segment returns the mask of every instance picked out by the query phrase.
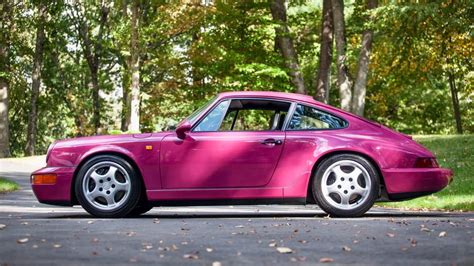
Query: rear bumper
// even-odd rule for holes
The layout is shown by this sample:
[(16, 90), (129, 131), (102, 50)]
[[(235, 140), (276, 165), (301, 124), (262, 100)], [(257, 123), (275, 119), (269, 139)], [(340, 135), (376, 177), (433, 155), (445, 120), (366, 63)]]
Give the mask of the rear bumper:
[(35, 195), (39, 202), (47, 204), (59, 205), (66, 206), (71, 206), (72, 204), (71, 195), (72, 183), (74, 172), (76, 168), (72, 167), (44, 167), (32, 173), (32, 175), (37, 174), (56, 174), (57, 178), (56, 180), (56, 184), (46, 185), (32, 185), (32, 189)]
[(381, 171), (384, 177), (385, 185), (389, 198), (393, 200), (398, 200), (412, 198), (425, 195), (439, 191), (446, 187), (453, 179), (453, 173), (450, 169), (440, 168), (405, 168), (401, 169), (385, 169)]

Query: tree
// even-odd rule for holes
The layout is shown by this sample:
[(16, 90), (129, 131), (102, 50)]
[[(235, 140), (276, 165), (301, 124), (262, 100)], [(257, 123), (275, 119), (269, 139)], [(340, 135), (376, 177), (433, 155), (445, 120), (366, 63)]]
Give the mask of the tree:
[(328, 103), (329, 99), (330, 82), (332, 57), (333, 35), (333, 20), (331, 0), (323, 0), (322, 16), (321, 31), (321, 40), (319, 58), (319, 66), (317, 74), (316, 83), (316, 100), (326, 103)]
[(347, 63), (346, 48), (347, 50), (346, 35), (344, 12), (344, 4), (343, 0), (331, 0), (333, 16), (334, 26), (334, 32), (336, 47), (337, 61), (336, 59), (337, 67), (337, 83), (339, 88), (339, 92), (341, 107), (342, 110), (350, 111), (351, 106), (352, 92), (352, 79), (350, 75)]
[(100, 95), (99, 72), (100, 68), (103, 44), (104, 32), (107, 25), (110, 8), (106, 3), (102, 3), (99, 8), (99, 22), (97, 35), (93, 41), (90, 27), (85, 15), (81, 10), (83, 7), (78, 3), (73, 3), (70, 10), (70, 13), (78, 34), (82, 42), (82, 49), (90, 70), (91, 79), (89, 87), (92, 89), (93, 107), (93, 121), (96, 134), (98, 134), (102, 132), (100, 119), (101, 117), (100, 113), (101, 107)]
[(28, 121), (27, 138), (25, 150), (25, 154), (28, 156), (31, 156), (35, 154), (35, 149), (37, 130), (37, 102), (39, 94), (39, 90), (41, 85), (41, 73), (43, 61), (43, 55), (44, 45), (46, 40), (45, 33), (45, 27), (47, 11), (44, 1), (40, 1), (38, 8), (38, 15), (36, 29), (36, 39), (35, 50), (33, 59), (32, 82), (31, 90), (30, 109), (28, 117)]
[(140, 64), (139, 30), (139, 0), (134, 0), (132, 4), (131, 32), (131, 44), (130, 48), (131, 54), (131, 61), (130, 59), (131, 67), (131, 86), (130, 93), (131, 91), (130, 108), (130, 123), (128, 127), (129, 131), (137, 132), (140, 131), (140, 127), (139, 123), (140, 119), (140, 72), (139, 68)]
[[(369, 68), (369, 63), (372, 45), (373, 39), (373, 30), (367, 29), (363, 31), (361, 47), (358, 61), (358, 65), (356, 79), (354, 83), (351, 111), (352, 112), (363, 117), (365, 105), (366, 90)], [(367, 0), (367, 10), (369, 10), (377, 7), (377, 0)]]
[(306, 90), (304, 80), (300, 70), (297, 53), (294, 47), (293, 42), (291, 38), (289, 29), (287, 23), (287, 15), (285, 3), (285, 0), (275, 0), (271, 2), (270, 7), (273, 19), (278, 24), (275, 29), (276, 34), (275, 37), (275, 42), (283, 57), (286, 65), (289, 70), (289, 75), (295, 88), (297, 93), (306, 94)]
[(11, 27), (13, 22), (12, 17), (12, 10), (10, 6), (10, 2), (7, 0), (0, 6), (0, 18), (1, 22), (0, 43), (0, 158), (9, 157), (10, 153), (9, 144), (10, 146), (9, 121), (8, 117), (9, 107), (9, 100), (8, 96), (9, 86), (9, 74), (10, 70), (9, 67), (10, 61), (8, 52), (10, 47), (10, 35)]

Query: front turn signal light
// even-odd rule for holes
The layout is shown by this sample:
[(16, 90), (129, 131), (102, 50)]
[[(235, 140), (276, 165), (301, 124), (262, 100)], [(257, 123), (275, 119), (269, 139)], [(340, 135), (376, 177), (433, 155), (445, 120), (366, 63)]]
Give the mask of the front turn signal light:
[(32, 175), (32, 178), (31, 183), (35, 185), (49, 185), (56, 184), (56, 180), (57, 178), (56, 174), (34, 174), (36, 175)]

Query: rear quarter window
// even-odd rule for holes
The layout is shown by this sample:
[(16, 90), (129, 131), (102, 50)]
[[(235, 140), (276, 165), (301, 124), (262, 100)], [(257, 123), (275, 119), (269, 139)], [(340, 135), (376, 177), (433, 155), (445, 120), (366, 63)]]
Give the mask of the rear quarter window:
[(288, 126), (286, 130), (310, 130), (333, 129), (338, 129), (347, 127), (348, 123), (345, 120), (333, 115), (315, 108), (299, 104), (296, 107)]

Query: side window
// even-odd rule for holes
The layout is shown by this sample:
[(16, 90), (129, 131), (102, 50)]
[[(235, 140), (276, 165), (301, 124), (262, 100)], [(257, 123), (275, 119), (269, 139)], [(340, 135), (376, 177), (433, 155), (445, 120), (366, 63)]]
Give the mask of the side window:
[(194, 130), (195, 132), (204, 131), (260, 131), (281, 130), (287, 113), (291, 104), (287, 102), (274, 101), (259, 99), (234, 99), (222, 102), (211, 111), (198, 125)]
[(288, 126), (288, 130), (300, 130), (323, 129), (334, 129), (341, 128), (345, 127), (347, 122), (339, 118), (311, 107), (306, 106), (298, 104)]
[(198, 132), (203, 131), (217, 131), (221, 125), (221, 122), (227, 110), (230, 101), (229, 100), (225, 100), (220, 103), (202, 120), (200, 122), (194, 130), (194, 131)]
[(218, 130), (223, 131), (262, 131), (281, 130), (291, 103), (259, 99), (235, 99), (232, 100), (220, 129)]

